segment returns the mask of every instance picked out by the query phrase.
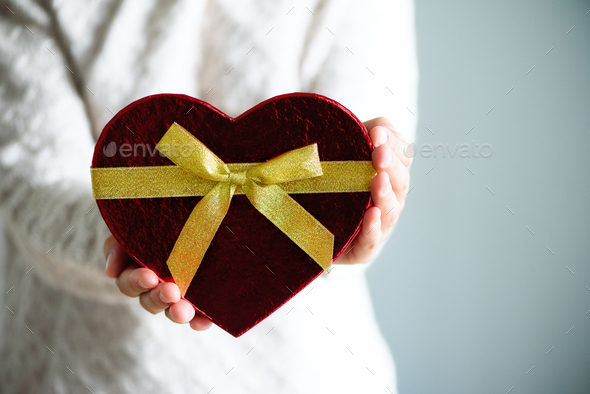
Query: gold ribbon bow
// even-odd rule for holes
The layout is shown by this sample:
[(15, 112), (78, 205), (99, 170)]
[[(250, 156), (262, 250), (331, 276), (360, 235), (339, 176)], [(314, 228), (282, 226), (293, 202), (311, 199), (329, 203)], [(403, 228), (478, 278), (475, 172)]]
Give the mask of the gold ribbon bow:
[[(207, 250), (227, 212), (234, 194), (245, 194), (253, 206), (285, 234), (328, 273), (331, 267), (334, 243), (334, 235), (291, 197), (288, 193), (305, 193), (369, 191), (370, 181), (376, 173), (370, 161), (356, 161), (320, 162), (316, 144), (290, 151), (263, 163), (225, 163), (196, 138), (175, 122), (155, 147), (177, 165), (175, 166), (149, 167), (91, 168), (94, 199), (146, 198), (205, 195), (195, 207), (186, 222), (167, 260), (168, 267), (183, 296), (186, 292)], [(170, 146), (181, 147), (180, 151), (170, 150)], [(185, 148), (189, 148), (190, 154), (184, 154)]]

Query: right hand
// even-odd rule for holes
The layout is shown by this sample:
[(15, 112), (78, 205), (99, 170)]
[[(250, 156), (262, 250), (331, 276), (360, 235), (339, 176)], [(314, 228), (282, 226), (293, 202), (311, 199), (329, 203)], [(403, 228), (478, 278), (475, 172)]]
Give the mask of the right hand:
[(116, 283), (121, 292), (130, 297), (139, 297), (139, 301), (144, 309), (153, 314), (157, 314), (163, 311), (170, 320), (177, 323), (189, 323), (192, 330), (203, 331), (211, 327), (211, 321), (197, 313), (189, 302), (181, 297), (179, 287), (174, 283), (168, 282), (160, 283), (156, 274), (149, 269), (141, 267), (132, 260), (112, 235), (105, 240), (104, 249), (106, 260), (106, 276), (116, 279)]

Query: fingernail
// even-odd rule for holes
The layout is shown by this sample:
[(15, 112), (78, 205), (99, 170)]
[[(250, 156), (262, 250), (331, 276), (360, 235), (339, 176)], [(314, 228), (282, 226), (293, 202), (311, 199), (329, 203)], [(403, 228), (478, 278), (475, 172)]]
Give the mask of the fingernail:
[(113, 251), (111, 251), (108, 255), (106, 260), (105, 269), (106, 270), (107, 270), (115, 255), (115, 252)]
[(398, 138), (396, 138), (394, 137), (389, 145), (392, 150), (396, 148), (398, 142)]
[(384, 144), (388, 141), (388, 136), (386, 132), (380, 129), (378, 129), (376, 137), (375, 146), (377, 147)]
[(159, 296), (160, 300), (164, 303), (167, 304), (171, 303), (170, 299), (169, 301), (160, 291)]
[(138, 280), (137, 284), (138, 282), (139, 287), (147, 291), (148, 290), (150, 290), (150, 287), (145, 284), (141, 279), (138, 279)]
[(390, 149), (386, 149), (385, 157), (384, 158), (383, 165), (384, 167), (388, 167), (391, 164), (392, 160), (392, 153)]

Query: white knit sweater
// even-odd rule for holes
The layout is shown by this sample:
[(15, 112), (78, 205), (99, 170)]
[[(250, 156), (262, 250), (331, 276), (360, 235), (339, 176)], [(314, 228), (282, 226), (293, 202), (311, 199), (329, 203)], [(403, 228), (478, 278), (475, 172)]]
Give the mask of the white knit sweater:
[(153, 93), (182, 93), (204, 99), (233, 117), (274, 95), (296, 91), (318, 92), (340, 101), (364, 120), (377, 116), (387, 116), (411, 139), (415, 123), (417, 79), (413, 24), (413, 6), (409, 0), (356, 2), (339, 0), (277, 1), (182, 0), (162, 2), (146, 0), (42, 1), (17, 0), (0, 3), (0, 204), (6, 235), (1, 268), (4, 290), (1, 295), (0, 393), (90, 392), (97, 393), (378, 393), (397, 392), (393, 362), (375, 322), (362, 268), (341, 266), (316, 281), (270, 317), (237, 340), (217, 327), (201, 334), (144, 311), (136, 299), (125, 298), (104, 274), (103, 240), (109, 235), (91, 196), (89, 169), (95, 139), (109, 119), (129, 102)]

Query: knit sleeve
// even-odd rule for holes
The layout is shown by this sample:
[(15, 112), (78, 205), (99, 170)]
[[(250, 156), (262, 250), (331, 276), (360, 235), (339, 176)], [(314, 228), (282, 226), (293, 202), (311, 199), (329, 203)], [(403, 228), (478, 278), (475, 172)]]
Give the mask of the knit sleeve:
[(71, 60), (66, 43), (60, 38), (58, 22), (49, 7), (22, 3), (0, 9), (0, 117), (0, 207), (5, 223), (17, 242), (33, 273), (50, 285), (81, 296), (108, 302), (122, 302), (122, 298), (113, 282), (104, 273), (103, 241), (109, 234), (92, 197), (89, 170), (94, 144), (87, 110), (77, 69)]
[(415, 41), (414, 6), (411, 0), (390, 1), (386, 0), (364, 0), (361, 5), (356, 1), (324, 0), (319, 3), (314, 11), (314, 21), (309, 31), (301, 63), (301, 77), (304, 89), (326, 95), (339, 101), (364, 121), (381, 116), (387, 117), (409, 142), (413, 142), (417, 120), (417, 94), (418, 72)]

